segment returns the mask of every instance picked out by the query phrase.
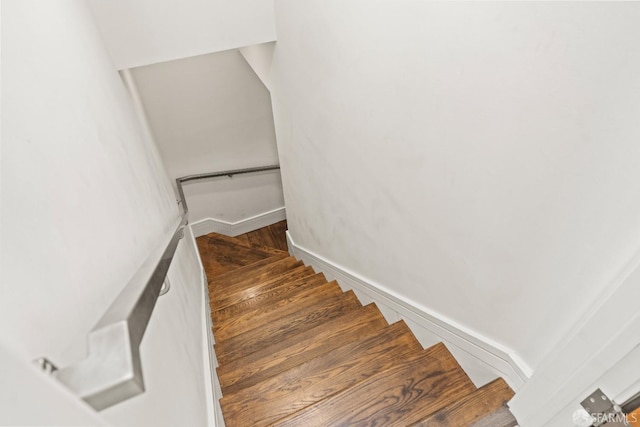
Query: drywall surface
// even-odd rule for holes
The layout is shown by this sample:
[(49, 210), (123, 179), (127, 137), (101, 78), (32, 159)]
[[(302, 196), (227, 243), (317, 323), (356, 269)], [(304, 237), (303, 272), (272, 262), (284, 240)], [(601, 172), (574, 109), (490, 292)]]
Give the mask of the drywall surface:
[(91, 408), (83, 402), (78, 400), (62, 385), (50, 376), (42, 373), (27, 357), (15, 354), (0, 342), (0, 377), (2, 381), (0, 388), (0, 426), (51, 426), (55, 425), (74, 426), (105, 426), (109, 425)]
[(640, 240), (640, 144), (640, 57), (634, 54), (639, 33), (640, 4), (620, 3), (429, 2), (275, 1), (278, 38), (273, 62), (272, 93), (289, 229), (293, 239), (303, 247), (370, 280), (479, 336), (513, 351), (528, 366), (535, 368), (607, 286), (635, 251)]
[[(23, 0), (3, 2), (2, 79), (2, 193), (0, 311), (0, 334), (5, 348), (27, 363), (43, 355), (62, 368), (86, 356), (87, 334), (155, 247), (173, 232), (179, 214), (170, 183), (156, 149), (141, 129), (128, 94), (104, 46), (90, 11), (84, 1), (43, 2)], [(142, 344), (143, 370), (147, 387), (145, 394), (123, 403), (113, 425), (176, 425), (177, 416), (186, 425), (206, 425), (204, 384), (202, 348), (201, 295), (201, 280), (192, 253), (186, 255), (183, 248), (171, 269), (180, 288), (159, 301)], [(149, 407), (164, 415), (147, 424)], [(55, 405), (53, 392), (44, 394), (49, 401), (37, 405)], [(60, 412), (59, 424), (75, 424), (76, 417), (63, 422), (65, 412)], [(24, 387), (28, 388), (33, 375), (24, 374)], [(156, 366), (173, 367), (167, 374)], [(34, 418), (25, 413), (25, 424)], [(179, 371), (187, 374), (179, 381)], [(74, 398), (60, 394), (59, 399)]]
[(256, 74), (267, 88), (269, 90), (271, 90), (271, 67), (275, 45), (275, 41), (266, 43), (248, 46), (238, 49), (244, 58), (249, 64)]
[[(237, 49), (132, 69), (131, 74), (155, 139), (172, 180), (187, 175), (276, 164), (278, 160), (270, 96), (268, 91)], [(229, 178), (225, 177), (185, 184), (184, 189), (189, 205), (191, 223), (210, 218), (231, 222), (237, 222), (282, 207), (284, 203), (279, 172), (275, 171)]]
[(276, 40), (272, 0), (165, 0), (161, 2), (142, 0), (113, 0), (109, 1), (91, 0), (90, 4), (95, 15), (106, 44), (118, 69), (130, 68), (199, 55)]
[(203, 278), (195, 248), (192, 241), (191, 229), (186, 227), (185, 236), (180, 242), (168, 275), (171, 286), (169, 292), (159, 298), (141, 346), (146, 392), (132, 399), (107, 409), (102, 412), (106, 420), (117, 426), (172, 426), (187, 425), (185, 420), (189, 419), (188, 425), (205, 426), (208, 407), (214, 404), (205, 400), (205, 389), (204, 382), (210, 378), (208, 363), (204, 364), (201, 348), (203, 344), (203, 285)]

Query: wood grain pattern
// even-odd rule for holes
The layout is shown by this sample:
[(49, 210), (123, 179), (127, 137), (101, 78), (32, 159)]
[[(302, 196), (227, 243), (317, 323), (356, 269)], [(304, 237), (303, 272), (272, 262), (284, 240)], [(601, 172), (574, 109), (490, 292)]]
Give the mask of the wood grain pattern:
[(264, 293), (268, 293), (281, 286), (284, 286), (293, 281), (314, 275), (315, 273), (311, 267), (299, 266), (281, 273), (274, 273), (273, 276), (262, 278), (253, 283), (247, 283), (241, 291), (236, 289), (226, 292), (210, 292), (210, 300), (212, 305), (216, 310), (254, 298)]
[(355, 427), (360, 426), (409, 425), (451, 403), (475, 389), (474, 385), (462, 370), (443, 344), (438, 344), (422, 352), (420, 356), (409, 360), (405, 363), (374, 376), (347, 389), (272, 424), (279, 426), (301, 426), (305, 425), (340, 426)]
[(319, 325), (331, 319), (361, 306), (354, 292), (350, 291), (342, 295), (319, 301), (315, 304), (275, 320), (270, 323), (256, 326), (255, 328), (215, 344), (216, 353), (220, 364), (233, 360), (259, 350), (264, 347)]
[(335, 281), (319, 287), (315, 287), (305, 292), (297, 292), (291, 295), (286, 298), (268, 305), (235, 316), (231, 319), (225, 322), (219, 322), (213, 327), (216, 340), (222, 341), (254, 328), (258, 325), (264, 325), (293, 312), (303, 309), (315, 303), (315, 302), (342, 295), (342, 291)]
[(228, 427), (239, 426), (266, 426), (303, 408), (341, 391), (377, 373), (382, 372), (403, 361), (409, 355), (418, 355), (422, 348), (404, 322), (397, 322), (362, 340), (352, 342), (279, 374), (277, 377), (273, 377), (232, 394), (225, 395), (220, 402)]
[(241, 271), (236, 278), (232, 280), (225, 278), (227, 280), (214, 280), (209, 283), (209, 290), (212, 295), (221, 298), (225, 297), (259, 283), (270, 280), (280, 274), (287, 273), (294, 268), (304, 266), (301, 262), (292, 257), (287, 258), (274, 260), (274, 261), (256, 268), (250, 268), (254, 266), (248, 266)]
[(268, 226), (236, 237), (237, 238), (251, 245), (263, 246), (270, 247), (284, 251), (288, 251), (286, 236), (287, 224), (286, 220)]
[(510, 427), (517, 422), (504, 403), (514, 394), (502, 379), (497, 380), (479, 389), (475, 387), (442, 343), (424, 350), (403, 321), (389, 326), (374, 303), (362, 307), (352, 291), (343, 293), (336, 282), (327, 283), (325, 278), (286, 253), (286, 221), (233, 238), (212, 233), (197, 240), (207, 274), (218, 363), (217, 370), (223, 394), (220, 403), (228, 426), (359, 426)]
[(246, 266), (244, 266), (232, 271), (212, 277), (208, 277), (208, 282), (209, 288), (222, 287), (244, 280), (251, 277), (259, 271), (272, 263), (279, 261), (285, 258), (291, 258), (284, 255), (273, 256), (256, 262)]
[(197, 238), (196, 241), (206, 273), (208, 278), (212, 278), (218, 275), (226, 273), (269, 257), (276, 256), (288, 255), (288, 253), (273, 248), (253, 246), (245, 244), (234, 238), (215, 233)]
[(288, 339), (273, 344), (246, 356), (241, 359), (220, 365), (217, 370), (222, 390), (225, 395), (250, 386), (280, 373), (325, 353), (332, 351), (346, 341), (356, 340), (369, 334), (375, 334), (388, 324), (374, 303), (366, 306), (345, 314)]
[(257, 295), (250, 299), (241, 301), (235, 304), (221, 308), (212, 312), (212, 320), (215, 328), (218, 323), (223, 323), (238, 316), (242, 316), (244, 313), (258, 309), (261, 307), (268, 307), (273, 304), (277, 304), (280, 300), (294, 297), (298, 293), (312, 290), (327, 283), (326, 279), (322, 273), (318, 273), (313, 275), (303, 277)]
[(518, 423), (508, 410), (503, 411), (508, 401), (513, 397), (514, 393), (503, 379), (499, 378), (461, 398), (456, 402), (439, 410), (413, 425), (413, 427), (456, 427), (463, 426), (512, 427)]

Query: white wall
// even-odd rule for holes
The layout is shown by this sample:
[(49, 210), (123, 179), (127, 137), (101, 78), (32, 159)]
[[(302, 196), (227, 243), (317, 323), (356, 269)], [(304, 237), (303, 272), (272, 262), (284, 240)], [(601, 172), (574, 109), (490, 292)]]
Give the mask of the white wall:
[[(131, 72), (151, 129), (171, 179), (193, 174), (277, 164), (278, 158), (269, 92), (237, 50), (226, 51), (132, 69)], [(284, 206), (280, 174), (276, 171), (242, 176), (226, 177), (186, 184), (184, 188), (190, 211), (190, 219), (192, 223), (208, 218), (234, 223)]]
[(571, 335), (553, 350), (549, 358), (537, 369), (535, 374), (508, 404), (522, 427), (534, 426), (555, 427), (566, 426), (576, 410), (582, 409), (579, 403), (599, 388), (615, 402), (622, 404), (637, 394), (640, 389), (640, 378), (637, 373), (640, 362), (640, 337), (638, 333), (640, 326), (640, 312), (637, 308), (637, 303), (640, 299), (640, 250), (609, 288), (609, 295), (595, 304), (586, 314)]
[[(3, 2), (2, 123), (2, 247), (0, 293), (0, 334), (4, 346), (25, 363), (43, 355), (62, 368), (81, 359), (86, 355), (87, 334), (155, 246), (173, 231), (178, 214), (171, 185), (155, 147), (143, 134), (129, 97), (107, 52), (86, 3), (80, 0), (53, 2), (17, 0)], [(189, 426), (206, 424), (205, 383), (202, 335), (202, 283), (194, 256), (182, 249), (171, 270), (179, 289), (162, 298), (152, 316), (148, 335), (142, 342), (143, 367), (148, 392), (129, 401), (108, 416), (114, 425), (175, 425), (176, 416)], [(41, 425), (33, 410), (22, 413), (24, 424)], [(156, 408), (163, 417), (147, 424), (149, 408)], [(25, 374), (23, 386), (28, 389), (32, 377)], [(1, 401), (0, 414), (4, 413), (6, 401)], [(178, 370), (187, 373), (180, 380)]]
[(186, 228), (185, 237), (181, 240), (168, 276), (171, 284), (169, 292), (159, 298), (141, 346), (146, 392), (140, 395), (107, 409), (102, 412), (106, 420), (116, 426), (173, 426), (186, 425), (203, 426), (208, 425), (207, 412), (213, 405), (213, 401), (206, 396), (210, 374), (207, 364), (203, 363), (203, 313), (204, 307), (203, 292), (206, 288), (190, 229)]
[(414, 2), (307, 1), (277, 0), (276, 9), (277, 41), (273, 67), (272, 95), (290, 233), (294, 241), (303, 248), (341, 266), (478, 338), (501, 345), (522, 360), (521, 367), (536, 367), (628, 261), (640, 242), (640, 143), (640, 57), (634, 54), (640, 33), (640, 5), (636, 3)]
[(16, 354), (0, 342), (0, 377), (3, 381), (0, 385), (0, 425), (5, 426), (100, 426), (109, 425), (87, 405), (77, 399), (61, 384), (51, 377), (42, 373), (37, 366), (22, 354)]
[(258, 44), (243, 47), (238, 49), (240, 53), (263, 83), (268, 88), (266, 89), (271, 90), (271, 68), (275, 46), (275, 42), (270, 42), (266, 43)]
[(165, 0), (161, 2), (145, 0), (90, 0), (90, 4), (95, 15), (106, 44), (118, 69), (129, 68), (225, 50), (275, 40), (275, 30), (272, 0)]

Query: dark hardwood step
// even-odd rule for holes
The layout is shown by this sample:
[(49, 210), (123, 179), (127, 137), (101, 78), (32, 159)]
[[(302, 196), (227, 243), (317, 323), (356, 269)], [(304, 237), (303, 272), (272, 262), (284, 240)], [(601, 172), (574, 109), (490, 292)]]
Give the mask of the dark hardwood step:
[(413, 427), (458, 427), (462, 426), (485, 427), (512, 427), (517, 425), (517, 421), (505, 405), (515, 394), (502, 378), (498, 378), (454, 403), (443, 408), (413, 425)]
[(273, 422), (343, 390), (378, 373), (382, 372), (402, 362), (409, 356), (419, 354), (423, 349), (404, 322), (400, 321), (381, 330), (376, 334), (360, 341), (349, 342), (331, 352), (324, 354), (266, 380), (232, 394), (225, 395), (220, 401), (227, 426), (267, 426)]
[(267, 307), (273, 304), (277, 304), (281, 301), (285, 301), (289, 298), (294, 298), (297, 293), (309, 291), (314, 289), (327, 283), (326, 279), (322, 273), (318, 273), (314, 275), (301, 278), (269, 290), (254, 297), (226, 307), (224, 307), (212, 312), (212, 319), (215, 330), (217, 323), (222, 323), (248, 312), (256, 310), (263, 306)]
[(368, 305), (342, 315), (288, 339), (282, 340), (237, 360), (220, 365), (217, 370), (223, 394), (225, 395), (253, 385), (337, 348), (345, 342), (352, 341), (376, 334), (388, 324), (374, 303)]
[(262, 293), (268, 292), (273, 289), (292, 281), (305, 277), (314, 275), (315, 273), (311, 267), (307, 267), (303, 265), (298, 265), (282, 272), (275, 273), (270, 277), (266, 277), (254, 283), (246, 283), (243, 289), (231, 289), (224, 293), (216, 291), (210, 293), (210, 299), (212, 306), (218, 309), (250, 299)]
[(232, 248), (232, 251), (225, 251), (223, 256), (231, 257), (231, 253), (241, 252), (246, 253), (246, 249), (261, 251), (267, 254), (275, 255), (286, 254), (288, 255), (288, 251), (271, 246), (263, 239), (251, 239), (254, 241), (251, 241), (244, 236), (229, 236), (222, 234), (213, 232), (195, 239), (202, 245), (207, 245), (215, 250), (216, 246), (222, 253), (223, 248)]
[(257, 247), (244, 244), (240, 240), (214, 233), (209, 234), (211, 235), (202, 236), (196, 239), (197, 244), (205, 270), (209, 278), (232, 271), (241, 267), (275, 256), (286, 256), (284, 252), (275, 249), (264, 247)]
[(281, 317), (286, 316), (318, 302), (329, 298), (338, 296), (343, 293), (337, 283), (334, 281), (318, 287), (313, 288), (304, 292), (297, 292), (285, 299), (281, 300), (276, 303), (243, 313), (226, 322), (220, 322), (214, 326), (214, 333), (217, 341), (223, 341), (229, 338), (240, 334), (256, 327), (256, 325), (263, 325), (271, 323)]
[(219, 284), (223, 285), (226, 283), (230, 284), (253, 276), (254, 272), (263, 267), (270, 264), (286, 258), (293, 258), (287, 255), (277, 255), (275, 256), (267, 257), (263, 259), (228, 272), (209, 277), (208, 280), (209, 287), (214, 287)]
[(444, 345), (440, 343), (422, 352), (420, 356), (408, 360), (403, 364), (376, 375), (345, 390), (297, 412), (297, 413), (271, 424), (281, 426), (342, 426), (409, 425), (418, 421), (463, 397), (476, 388)]
[(238, 274), (230, 276), (226, 275), (215, 278), (209, 282), (209, 291), (214, 295), (221, 297), (226, 296), (250, 286), (256, 283), (259, 283), (277, 276), (289, 270), (304, 265), (293, 257), (285, 257), (287, 258), (276, 259), (271, 262), (263, 264), (257, 267), (250, 265), (237, 271)]
[(271, 344), (282, 340), (319, 325), (331, 319), (362, 306), (352, 290), (341, 295), (323, 300), (283, 317), (279, 318), (268, 324), (259, 325), (255, 328), (215, 344), (216, 355), (220, 364), (245, 356)]
[(283, 272), (276, 274), (272, 277), (266, 278), (259, 282), (251, 284), (249, 282), (244, 289), (231, 292), (225, 296), (215, 296), (216, 292), (210, 292), (210, 299), (212, 307), (215, 307), (215, 311), (247, 301), (265, 293), (271, 293), (276, 289), (303, 278), (315, 275), (315, 273), (311, 267), (307, 267), (303, 265), (300, 265)]
[(267, 246), (282, 250), (283, 251), (288, 251), (287, 239), (286, 238), (287, 222), (284, 220), (256, 230), (235, 237), (236, 239), (240, 239), (252, 245)]

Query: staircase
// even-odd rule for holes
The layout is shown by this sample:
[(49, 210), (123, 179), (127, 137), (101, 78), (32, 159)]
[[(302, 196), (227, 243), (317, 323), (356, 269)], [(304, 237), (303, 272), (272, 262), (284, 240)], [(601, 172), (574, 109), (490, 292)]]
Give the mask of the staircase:
[(197, 240), (208, 277), (216, 355), (219, 366), (217, 370), (223, 395), (220, 402), (226, 426), (373, 426), (506, 427), (518, 424), (505, 405), (514, 393), (501, 378), (477, 389), (442, 342), (424, 350), (403, 321), (388, 324), (374, 303), (362, 306), (352, 291), (343, 292), (335, 281), (327, 282), (324, 276), (281, 250), (253, 244), (245, 235), (235, 238), (212, 233)]

